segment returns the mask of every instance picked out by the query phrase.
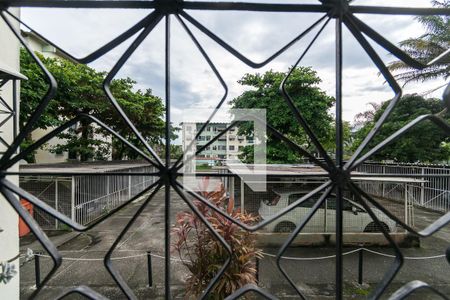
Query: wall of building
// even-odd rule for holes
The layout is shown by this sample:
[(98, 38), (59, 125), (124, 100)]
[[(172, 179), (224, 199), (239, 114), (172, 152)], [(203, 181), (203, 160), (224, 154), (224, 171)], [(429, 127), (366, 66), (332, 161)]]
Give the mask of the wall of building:
[[(242, 153), (242, 147), (253, 143), (244, 136), (238, 135), (238, 128), (231, 128), (226, 134), (222, 136), (198, 155), (197, 158), (210, 158), (232, 160), (239, 160), (238, 156)], [(197, 149), (211, 141), (216, 136), (223, 130), (230, 125), (226, 123), (210, 123), (205, 129), (196, 141), (196, 145)], [(195, 136), (204, 123), (184, 123), (182, 126), (182, 131), (183, 149), (185, 149), (190, 142), (190, 139), (186, 140), (188, 129), (196, 129), (191, 135)]]
[[(33, 51), (41, 53), (45, 58), (59, 58), (71, 60), (70, 58), (32, 33), (30, 32), (22, 31), (22, 36), (27, 44)], [(45, 146), (37, 150), (35, 154), (36, 163), (55, 163), (66, 162), (69, 158), (69, 153), (66, 151), (59, 153), (55, 153), (48, 151), (54, 146), (66, 143), (66, 140), (54, 137), (49, 141), (47, 142)], [(32, 139), (35, 141), (39, 139), (53, 130), (49, 128), (45, 130), (41, 129), (37, 129), (32, 132)], [(96, 134), (94, 138), (110, 143), (112, 142), (112, 137)], [(92, 126), (96, 127), (96, 123)], [(109, 158), (111, 160), (111, 154)]]
[[(18, 223), (18, 218), (16, 213), (5, 199), (0, 194), (0, 227), (3, 231), (0, 234), (1, 247), (0, 248), (0, 261), (6, 261), (17, 256), (19, 250)], [(0, 19), (0, 53), (0, 66), (19, 73), (19, 44), (17, 40), (10, 31), (6, 24)], [(19, 279), (19, 274), (18, 274), (7, 284), (0, 283), (0, 299), (19, 299), (20, 284)], [(0, 128), (2, 138), (9, 143), (13, 140), (13, 122), (10, 120)], [(12, 85), (9, 83), (2, 87), (0, 92), (3, 99), (12, 107)], [(18, 184), (18, 176), (13, 176), (8, 179)], [(19, 9), (11, 9), (10, 11), (19, 16)], [(19, 260), (17, 259), (13, 262), (18, 270), (19, 266)], [(19, 167), (15, 166), (10, 170), (17, 171)], [(15, 28), (19, 28), (18, 23)], [(4, 151), (6, 149), (1, 149), (0, 151)]]
[[(55, 137), (48, 141), (44, 147), (37, 150), (35, 156), (36, 163), (55, 163), (66, 162), (68, 158), (68, 152), (65, 151), (60, 154), (53, 153), (47, 150), (54, 146), (65, 143), (65, 141), (56, 137)], [(34, 141), (39, 139), (45, 135), (49, 133), (49, 130), (39, 129), (33, 130), (32, 137)]]
[[(68, 157), (68, 152), (64, 152), (60, 154), (56, 154), (47, 150), (51, 147), (59, 144), (63, 144), (64, 140), (54, 137), (42, 148), (38, 149), (35, 154), (35, 158), (37, 163), (56, 163), (63, 162), (67, 161)], [(59, 57), (54, 47), (42, 42), (42, 40), (38, 39), (30, 33), (22, 32), (22, 36), (24, 39), (28, 47), (29, 47), (34, 51), (38, 52), (42, 54), (46, 57), (53, 58), (57, 58)], [(32, 139), (36, 141), (45, 135), (49, 132), (49, 130), (37, 129), (32, 132)]]
[(238, 129), (239, 128), (235, 127), (230, 129), (231, 130), (227, 132), (227, 159), (230, 160), (237, 160), (240, 158), (238, 157), (242, 152), (242, 148), (253, 143), (252, 141), (248, 140), (246, 136), (238, 135)]

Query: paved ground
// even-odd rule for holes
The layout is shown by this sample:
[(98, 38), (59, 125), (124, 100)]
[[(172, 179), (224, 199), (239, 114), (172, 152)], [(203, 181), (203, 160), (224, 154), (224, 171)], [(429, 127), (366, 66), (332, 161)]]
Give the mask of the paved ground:
[[(59, 247), (64, 257), (79, 259), (75, 261), (66, 260), (40, 295), (39, 299), (51, 299), (67, 288), (83, 284), (87, 285), (113, 299), (125, 299), (100, 260), (91, 260), (102, 257), (142, 202), (142, 201), (133, 204), (88, 232), (80, 235)], [(153, 287), (147, 287), (146, 250), (156, 255), (162, 255), (164, 246), (164, 219), (163, 192), (159, 192), (121, 242), (115, 253), (115, 257), (124, 257), (133, 256), (132, 258), (115, 260), (115, 265), (140, 299), (156, 299), (163, 298), (164, 276), (163, 259), (153, 256)], [(334, 259), (308, 261), (284, 261), (283, 265), (296, 283), (311, 299), (334, 299)], [(345, 255), (344, 263), (345, 293), (347, 299), (362, 299), (369, 289), (381, 280), (383, 273), (389, 268), (392, 258), (366, 253), (364, 257), (364, 286), (357, 285), (358, 254)], [(444, 258), (426, 260), (407, 260), (389, 289), (388, 294), (406, 282), (417, 279), (431, 283), (443, 292), (450, 296), (450, 267)], [(282, 299), (297, 298), (292, 289), (278, 270), (273, 258), (266, 256), (260, 263), (260, 285)], [(443, 254), (450, 241), (450, 228), (447, 227), (434, 237), (423, 240), (421, 248), (403, 249), (405, 256), (429, 256)], [(24, 299), (34, 290), (35, 279), (34, 274), (34, 261), (29, 261), (21, 267), (21, 293)], [(172, 265), (172, 274), (171, 287), (175, 298), (183, 298), (183, 280), (186, 270), (175, 260)], [(285, 256), (300, 257), (312, 257), (333, 255), (333, 248), (296, 248), (288, 251)], [(416, 210), (416, 226), (423, 227), (438, 216), (433, 213)], [(173, 200), (172, 220), (178, 211), (188, 209), (174, 193)], [(42, 278), (51, 266), (51, 259), (41, 258)], [(435, 299), (435, 296), (418, 294), (411, 299)], [(390, 249), (373, 249), (385, 253), (391, 253)], [(276, 253), (277, 249), (263, 249), (267, 253)]]

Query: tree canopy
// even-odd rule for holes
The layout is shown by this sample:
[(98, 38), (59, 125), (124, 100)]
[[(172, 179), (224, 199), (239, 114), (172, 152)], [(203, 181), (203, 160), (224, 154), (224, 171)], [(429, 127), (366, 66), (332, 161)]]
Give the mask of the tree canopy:
[[(400, 43), (401, 48), (412, 57), (425, 64), (429, 62), (443, 53), (450, 48), (450, 16), (446, 15), (438, 16), (420, 16), (416, 18), (426, 29), (426, 33), (416, 38), (410, 38), (405, 40)], [(390, 70), (401, 72), (395, 77), (406, 83), (413, 81), (424, 81), (439, 78), (447, 79), (450, 75), (450, 54), (448, 54), (444, 60), (440, 62), (420, 70), (415, 69), (408, 66), (401, 61), (395, 61), (389, 65)], [(450, 8), (450, 0), (432, 0), (433, 6), (437, 7)]]
[[(371, 158), (374, 160), (393, 160), (397, 162), (438, 162), (447, 161), (450, 157), (450, 147), (448, 147), (449, 138), (446, 133), (431, 122), (427, 121), (416, 126), (409, 130), (406, 134)], [(434, 114), (440, 112), (444, 109), (444, 103), (439, 99), (427, 99), (414, 93), (413, 95), (406, 95), (401, 99), (372, 142), (366, 149), (370, 149), (374, 146), (379, 143), (414, 119), (421, 115), (428, 114)], [(384, 112), (390, 101), (385, 101), (375, 111), (373, 118), (369, 118), (363, 126), (356, 132), (353, 147), (356, 149)]]
[[(262, 74), (247, 74), (238, 82), (242, 85), (250, 88), (230, 102), (233, 108), (251, 108), (266, 109), (267, 122), (299, 145), (312, 152), (316, 151), (310, 140), (295, 118), (293, 113), (283, 98), (279, 91), (280, 84), (286, 76), (287, 72), (278, 72), (270, 70)], [(300, 67), (294, 69), (286, 84), (286, 88), (298, 108), (320, 141), (328, 150), (332, 150), (334, 146), (334, 132), (333, 117), (329, 111), (334, 103), (334, 98), (329, 96), (317, 86), (321, 81), (316, 72), (308, 67)], [(283, 142), (276, 138), (268, 132), (267, 149), (267, 163), (298, 163), (302, 158)], [(252, 146), (245, 146), (242, 157), (245, 161), (250, 162), (253, 155)], [(254, 133), (252, 127), (247, 123), (239, 127), (240, 133), (250, 136)]]
[[(81, 113), (90, 114), (96, 117), (136, 145), (138, 145), (137, 139), (116, 111), (107, 98), (102, 88), (102, 84), (106, 74), (82, 64), (77, 64), (65, 59), (55, 58), (46, 58), (38, 53), (39, 57), (55, 78), (58, 84), (57, 94), (50, 102), (43, 114), (35, 125), (35, 129), (49, 129), (60, 125)], [(155, 144), (159, 144), (164, 133), (164, 122), (162, 118), (164, 113), (164, 106), (160, 98), (153, 95), (150, 89), (145, 91), (135, 90), (134, 86), (136, 82), (129, 78), (116, 79), (111, 82), (111, 91), (131, 121), (149, 142)], [(48, 150), (55, 152), (67, 151), (79, 160), (104, 159), (110, 155), (115, 159), (133, 158), (137, 155), (120, 142), (114, 139), (98, 126), (91, 124), (87, 121), (82, 121), (76, 126), (57, 136), (65, 141)], [(40, 102), (42, 97), (48, 88), (48, 84), (42, 72), (26, 51), (21, 49), (21, 72), (30, 79), (21, 83), (20, 126), (23, 127)], [(21, 147), (25, 147), (33, 142), (30, 135)], [(34, 161), (34, 157), (27, 157), (30, 162)]]

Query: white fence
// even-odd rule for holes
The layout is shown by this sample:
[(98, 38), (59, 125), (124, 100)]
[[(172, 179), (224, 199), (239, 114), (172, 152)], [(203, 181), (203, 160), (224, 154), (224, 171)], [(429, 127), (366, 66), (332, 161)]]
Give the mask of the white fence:
[[(279, 178), (274, 177), (266, 182), (268, 191), (262, 192), (254, 192), (247, 184), (238, 177), (229, 177), (227, 181), (233, 183), (227, 186), (229, 195), (235, 198), (236, 204), (242, 208), (248, 213), (259, 215), (262, 219), (269, 218), (323, 183), (325, 179)], [(345, 233), (378, 232), (379, 229), (365, 209), (360, 205), (352, 193), (346, 191), (344, 203), (344, 220), (343, 229)], [(306, 225), (301, 233), (335, 233), (335, 228), (336, 203), (335, 196), (331, 194)], [(307, 215), (319, 197), (321, 193), (304, 202), (289, 212), (268, 225), (262, 230), (269, 232), (290, 232), (294, 230), (299, 221)], [(411, 206), (387, 200), (382, 201), (382, 205), (398, 218), (409, 225), (413, 225), (413, 212)], [(370, 205), (385, 228), (391, 232), (397, 232), (400, 228), (382, 212)]]
[[(404, 179), (411, 179), (406, 182), (369, 181), (361, 183), (361, 187), (369, 193), (376, 196), (399, 201), (407, 201), (414, 205), (445, 213), (450, 211), (450, 167), (442, 165), (395, 164), (383, 164), (367, 163), (358, 167), (357, 172), (377, 174), (402, 174)], [(427, 177), (430, 174), (442, 175), (443, 176)], [(422, 177), (416, 175), (424, 175)]]
[[(156, 171), (154, 168), (149, 166), (143, 166), (120, 169), (120, 172), (129, 172), (138, 173), (143, 172), (142, 176), (138, 175), (106, 175), (103, 173), (98, 175), (72, 176), (67, 177), (55, 176), (40, 176), (20, 175), (20, 186), (25, 190), (36, 196), (72, 219), (81, 224), (87, 224), (98, 218), (141, 192), (156, 180), (154, 176), (145, 175)], [(60, 229), (62, 224), (39, 209), (34, 208), (34, 217), (42, 228), (49, 229)]]

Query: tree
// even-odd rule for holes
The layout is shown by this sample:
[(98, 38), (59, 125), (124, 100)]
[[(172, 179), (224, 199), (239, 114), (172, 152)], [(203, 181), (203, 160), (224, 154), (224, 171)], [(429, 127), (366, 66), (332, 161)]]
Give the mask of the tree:
[[(288, 73), (282, 72), (276, 72), (271, 70), (261, 74), (247, 74), (238, 82), (242, 85), (251, 88), (230, 102), (233, 108), (251, 108), (266, 109), (267, 122), (299, 145), (312, 152), (317, 151), (295, 118), (293, 113), (283, 98), (279, 91), (280, 84)], [(334, 133), (333, 118), (329, 111), (334, 103), (334, 98), (326, 95), (317, 85), (321, 81), (316, 72), (307, 66), (294, 69), (286, 84), (286, 88), (298, 108), (319, 140), (331, 151), (334, 146)], [(267, 163), (297, 163), (301, 160), (301, 156), (268, 132), (267, 149)], [(250, 163), (253, 156), (253, 146), (246, 146), (243, 150), (242, 160)], [(244, 122), (239, 129), (239, 133), (249, 136), (253, 136), (252, 126)]]
[[(377, 160), (393, 160), (399, 162), (436, 162), (447, 161), (450, 156), (450, 148), (446, 146), (446, 142), (450, 142), (448, 136), (440, 129), (430, 122), (425, 122), (415, 126), (411, 129), (403, 136), (388, 146), (370, 159)], [(370, 149), (377, 144), (381, 142), (395, 132), (420, 115), (438, 113), (444, 109), (444, 105), (442, 101), (438, 99), (427, 99), (414, 93), (413, 95), (406, 95), (401, 99), (372, 142), (365, 149)], [(382, 103), (380, 108), (376, 111), (373, 120), (370, 120), (359, 129), (355, 135), (354, 149), (356, 149), (384, 112), (390, 101)]]
[(371, 107), (367, 110), (359, 113), (354, 116), (354, 123), (353, 121), (354, 127), (358, 128), (364, 125), (369, 122), (373, 121), (377, 112), (381, 107), (383, 103), (370, 102), (367, 104)]
[[(412, 57), (425, 64), (429, 62), (450, 48), (450, 16), (444, 15), (442, 16), (423, 16), (417, 17), (417, 20), (424, 25), (426, 29), (426, 33), (417, 38), (410, 38), (405, 40), (400, 43), (401, 48)], [(406, 83), (414, 81), (424, 81), (432, 79), (441, 78), (447, 79), (450, 75), (450, 54), (448, 54), (444, 60), (439, 63), (434, 64), (421, 70), (411, 68), (401, 61), (395, 61), (389, 65), (389, 69), (393, 71), (402, 71), (398, 75), (397, 73), (396, 78)], [(440, 0), (442, 1), (432, 0), (433, 6), (437, 7), (450, 8), (450, 0)]]
[[(56, 127), (73, 118), (81, 113), (90, 114), (96, 117), (133, 143), (139, 145), (138, 140), (110, 103), (102, 89), (102, 85), (106, 74), (95, 70), (85, 65), (58, 58), (46, 58), (37, 53), (39, 57), (58, 82), (58, 88), (56, 96), (50, 101), (43, 114), (35, 125), (35, 129), (39, 128), (44, 130)], [(164, 122), (162, 118), (164, 111), (164, 107), (160, 98), (153, 95), (151, 89), (144, 91), (138, 90), (134, 92), (134, 86), (136, 82), (129, 78), (112, 80), (111, 85), (111, 91), (131, 121), (150, 144), (160, 143), (164, 130)], [(64, 143), (60, 143), (49, 150), (55, 152), (70, 151), (72, 155), (83, 161), (94, 159), (104, 159), (112, 153), (113, 159), (135, 158), (136, 154), (121, 142), (111, 138), (103, 129), (90, 123), (86, 120), (67, 130), (57, 137), (64, 139)], [(48, 85), (42, 72), (26, 51), (21, 49), (21, 72), (30, 79), (21, 84), (20, 125), (23, 127), (40, 102), (47, 89)], [(25, 147), (33, 142), (30, 135), (21, 146)], [(35, 157), (27, 157), (28, 161), (33, 162)]]

